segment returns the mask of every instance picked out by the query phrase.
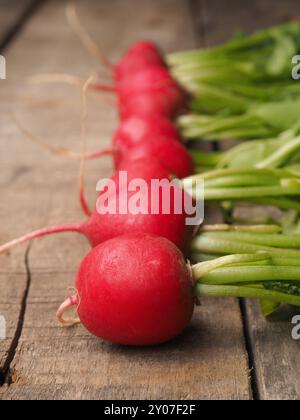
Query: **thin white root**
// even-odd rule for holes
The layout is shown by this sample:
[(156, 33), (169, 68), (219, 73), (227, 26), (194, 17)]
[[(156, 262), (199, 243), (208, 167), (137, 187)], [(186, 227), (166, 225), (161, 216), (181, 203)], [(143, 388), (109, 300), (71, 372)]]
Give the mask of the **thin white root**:
[(65, 312), (74, 306), (78, 306), (78, 298), (77, 294), (70, 297), (61, 305), (56, 314), (56, 317), (59, 322), (63, 325), (68, 326), (72, 326), (80, 324), (82, 322), (77, 318), (65, 318), (64, 316)]
[[(31, 76), (27, 79), (28, 83), (37, 85), (40, 84), (57, 84), (55, 83), (65, 84), (82, 89), (85, 85), (85, 81), (78, 77), (70, 74), (64, 74), (55, 73), (51, 74), (39, 74)], [(90, 83), (88, 87), (89, 90), (98, 91), (102, 93), (111, 94), (115, 94), (116, 92), (114, 86), (97, 83)]]
[(88, 115), (87, 100), (87, 96), (86, 94), (88, 89), (94, 78), (92, 75), (86, 82), (83, 87), (82, 92), (82, 104), (81, 127), (81, 155), (79, 177), (79, 198), (81, 206), (85, 214), (89, 217), (92, 213), (85, 196), (84, 187), (84, 183), (85, 159), (87, 144), (86, 124)]
[(98, 62), (102, 64), (103, 66), (107, 68), (112, 72), (114, 67), (107, 57), (102, 53), (97, 44), (88, 33), (81, 23), (79, 19), (75, 5), (70, 1), (66, 8), (66, 13), (67, 19), (71, 27), (82, 43), (91, 56), (96, 58)]
[[(52, 145), (45, 143), (26, 128), (24, 127), (14, 114), (10, 114), (13, 120), (17, 127), (20, 131), (25, 137), (25, 138), (33, 143), (38, 145), (52, 154), (60, 156), (65, 156), (70, 158), (74, 160), (78, 160), (82, 159), (81, 154), (74, 152), (71, 150), (66, 148), (62, 148)], [(94, 158), (94, 153), (92, 153), (90, 158)], [(87, 155), (86, 159), (90, 159), (89, 155)]]
[(68, 84), (72, 86), (81, 87), (84, 85), (84, 81), (78, 77), (70, 74), (64, 74), (54, 73), (52, 74), (37, 74), (28, 78), (28, 82), (32, 84), (46, 84), (59, 83)]

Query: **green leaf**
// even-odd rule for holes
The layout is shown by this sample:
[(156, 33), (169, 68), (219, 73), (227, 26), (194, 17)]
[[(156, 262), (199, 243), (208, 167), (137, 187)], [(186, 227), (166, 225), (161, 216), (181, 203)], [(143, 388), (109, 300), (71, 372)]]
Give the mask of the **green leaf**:
[(298, 296), (300, 297), (300, 287), (299, 282), (288, 281), (290, 282), (285, 281), (279, 282), (281, 281), (277, 281), (275, 282), (267, 282), (263, 283), (263, 285), (266, 290), (270, 290), (279, 292), (284, 293), (289, 295)]
[(267, 317), (276, 312), (279, 307), (280, 307), (280, 303), (278, 303), (264, 299), (260, 299), (259, 301), (261, 312), (264, 317)]

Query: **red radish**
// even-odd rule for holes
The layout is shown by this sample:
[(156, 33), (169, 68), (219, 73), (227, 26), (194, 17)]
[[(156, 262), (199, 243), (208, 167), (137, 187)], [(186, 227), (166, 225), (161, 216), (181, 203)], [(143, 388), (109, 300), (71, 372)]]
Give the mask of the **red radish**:
[(159, 66), (164, 67), (165, 65), (163, 58), (157, 47), (154, 43), (148, 41), (142, 42), (138, 42), (132, 45), (120, 61), (114, 68), (115, 72), (115, 77), (118, 81), (126, 79), (129, 76), (144, 69), (149, 66)]
[(180, 251), (169, 241), (163, 238), (142, 234), (129, 234), (113, 239), (102, 244), (92, 250), (83, 261), (78, 271), (76, 284), (77, 294), (62, 305), (57, 315), (59, 320), (65, 323), (63, 316), (66, 309), (71, 306), (77, 305), (79, 318), (87, 330), (97, 337), (119, 344), (132, 345), (154, 345), (169, 341), (182, 333), (189, 323), (192, 317), (194, 309), (193, 278), (191, 270)]
[(169, 97), (160, 92), (144, 92), (136, 95), (124, 97), (120, 97), (119, 100), (118, 106), (121, 118), (124, 119), (136, 115), (143, 117), (155, 116), (159, 116), (171, 119), (180, 111), (185, 108), (184, 104), (181, 108), (173, 103), (175, 102)]
[(118, 166), (119, 162), (126, 154), (127, 150), (138, 145), (145, 137), (154, 136), (172, 138), (178, 141), (181, 141), (178, 131), (171, 121), (166, 118), (155, 116), (150, 116), (145, 118), (133, 115), (133, 116), (121, 122), (119, 129), (116, 132), (113, 138), (113, 150), (120, 152), (114, 154), (115, 165)]
[(118, 149), (120, 146), (129, 148), (136, 145), (140, 140), (145, 137), (150, 135), (155, 136), (162, 136), (176, 138), (179, 142), (181, 139), (179, 133), (177, 129), (173, 123), (168, 119), (161, 116), (153, 116), (143, 117), (136, 115), (130, 117), (121, 121), (120, 125), (113, 138), (113, 146)]
[[(125, 159), (130, 160), (137, 160), (143, 158), (154, 158), (167, 168), (168, 168), (171, 173), (181, 179), (185, 178), (193, 174), (194, 169), (192, 160), (188, 152), (184, 146), (176, 140), (163, 138), (157, 136), (153, 138), (149, 136), (149, 138), (145, 137), (138, 146), (137, 146), (126, 151)], [(118, 169), (122, 169), (121, 163)]]
[[(142, 115), (148, 115), (151, 110), (156, 112), (157, 115), (161, 115), (170, 116), (179, 111), (185, 103), (184, 95), (179, 87), (168, 71), (166, 64), (159, 50), (154, 43), (148, 41), (138, 42), (132, 45), (117, 65), (113, 65), (99, 49), (96, 43), (81, 24), (74, 6), (67, 6), (67, 15), (69, 23), (85, 47), (112, 75), (117, 85), (115, 88), (116, 93), (121, 97), (122, 115), (133, 115), (134, 108)], [(141, 95), (135, 105), (131, 102), (124, 103), (126, 99), (129, 100), (127, 92)], [(154, 88), (156, 91), (154, 97), (149, 97), (145, 93), (150, 93), (154, 94)], [(139, 102), (140, 108), (136, 107)], [(108, 90), (112, 90), (109, 86)]]
[(145, 116), (154, 115), (171, 117), (180, 110), (184, 108), (186, 103), (186, 95), (178, 85), (169, 72), (168, 69), (156, 66), (153, 66), (136, 73), (125, 79), (122, 83), (118, 83), (116, 89), (119, 99), (120, 112), (123, 118), (132, 115), (140, 115)]
[(112, 178), (118, 186), (120, 177), (120, 171), (126, 171), (128, 183), (136, 179), (141, 179), (147, 182), (151, 182), (151, 180), (156, 179), (162, 180), (167, 179), (172, 180), (173, 176), (167, 168), (159, 162), (159, 160), (152, 158), (145, 158), (134, 160), (129, 160), (123, 157), (119, 164), (119, 168), (113, 176)]
[[(186, 193), (178, 187), (173, 187), (168, 184), (166, 184), (152, 202), (158, 206), (158, 214), (151, 213), (151, 191), (149, 185), (147, 191), (140, 190), (141, 213), (129, 212), (122, 214), (122, 210), (117, 205), (117, 214), (100, 214), (98, 213), (107, 207), (107, 200), (106, 195), (100, 194), (97, 201), (97, 210), (93, 212), (89, 219), (81, 228), (81, 232), (87, 236), (92, 246), (94, 247), (106, 240), (128, 233), (146, 233), (165, 237), (175, 244), (185, 253), (188, 253), (190, 242), (194, 232), (194, 226), (187, 226), (186, 221), (187, 215), (185, 211), (185, 203), (192, 202)], [(122, 208), (127, 208), (128, 202), (134, 199), (136, 193), (128, 192), (126, 188), (118, 190), (117, 195), (107, 193), (112, 203), (115, 198)], [(163, 199), (170, 195), (171, 201), (171, 205), (169, 214), (164, 214), (162, 210)], [(183, 211), (177, 214), (176, 207), (182, 207)]]
[[(107, 86), (107, 87), (99, 85), (97, 89), (108, 91), (113, 91), (117, 94), (121, 117), (126, 118), (134, 115), (147, 116), (161, 116), (169, 118), (172, 117), (180, 111), (185, 108), (187, 100), (187, 96), (172, 77), (167, 68), (156, 66), (151, 66), (132, 74), (118, 82), (114, 88)], [(95, 88), (96, 85), (90, 87)]]
[[(151, 212), (151, 190), (149, 184), (149, 178), (154, 179), (160, 179), (154, 174), (151, 178), (150, 166), (145, 171), (145, 180), (148, 185), (147, 191), (141, 190), (139, 195), (141, 203), (146, 203), (142, 208), (142, 212), (138, 214), (131, 212), (121, 211), (118, 205), (115, 214), (105, 213), (107, 206), (107, 202), (106, 191), (99, 195), (97, 202), (97, 208), (83, 224), (65, 225), (42, 229), (28, 234), (18, 239), (12, 241), (0, 247), (0, 254), (19, 244), (41, 237), (53, 234), (73, 231), (85, 235), (93, 247), (109, 239), (128, 233), (148, 233), (164, 237), (168, 239), (178, 246), (182, 251), (187, 252), (194, 230), (192, 226), (186, 226), (186, 218), (192, 216), (186, 213), (186, 202), (191, 203), (190, 196), (178, 187), (174, 187), (170, 184), (165, 185), (154, 198), (158, 208), (158, 214)], [(120, 203), (123, 208), (136, 197), (136, 192), (128, 192), (128, 187), (119, 189), (115, 192), (110, 192), (109, 199), (113, 202)], [(169, 214), (165, 214), (161, 211), (164, 198), (168, 198), (169, 195), (171, 204)], [(139, 178), (143, 179), (142, 165), (139, 166)], [(157, 171), (158, 166), (153, 160), (152, 167)], [(165, 168), (160, 169), (161, 177), (165, 172)], [(183, 208), (179, 215), (176, 207)], [(127, 163), (128, 171), (130, 168), (129, 162)], [(99, 211), (106, 214), (99, 214)], [(129, 180), (132, 179), (129, 174)]]
[[(172, 175), (181, 179), (189, 176), (193, 174), (194, 170), (192, 159), (184, 146), (179, 142), (177, 137), (170, 137), (159, 135), (150, 135), (135, 140), (134, 142), (128, 137), (115, 136), (113, 148), (85, 155), (87, 159), (94, 159), (106, 155), (110, 153), (114, 155), (114, 159), (115, 165), (118, 170), (127, 170), (127, 161), (133, 161), (142, 159), (155, 160), (160, 162)], [(155, 175), (155, 171), (151, 174)]]
[(167, 95), (175, 90), (180, 90), (178, 85), (171, 75), (168, 69), (160, 66), (151, 66), (143, 69), (130, 75), (123, 81), (118, 82), (116, 86), (118, 92), (120, 96), (126, 97), (128, 95), (137, 94), (145, 92), (152, 92), (156, 91), (161, 92)]

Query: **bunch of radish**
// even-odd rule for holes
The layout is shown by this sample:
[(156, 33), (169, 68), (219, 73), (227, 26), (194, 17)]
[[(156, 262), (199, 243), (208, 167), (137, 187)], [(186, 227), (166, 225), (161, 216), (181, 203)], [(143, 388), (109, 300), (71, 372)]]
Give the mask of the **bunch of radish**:
[[(47, 235), (72, 231), (85, 235), (93, 248), (80, 265), (77, 276), (75, 295), (67, 299), (58, 310), (57, 317), (61, 323), (70, 325), (80, 322), (94, 335), (115, 343), (131, 345), (151, 345), (165, 342), (175, 337), (185, 329), (192, 317), (196, 300), (200, 296), (214, 296), (253, 297), (264, 301), (268, 307), (264, 313), (269, 313), (282, 302), (300, 306), (299, 294), (291, 294), (293, 284), (286, 293), (286, 285), (270, 284), (274, 272), (281, 276), (287, 264), (297, 265), (286, 280), (300, 280), (300, 271), (295, 260), (278, 258), (270, 247), (264, 247), (261, 253), (257, 253), (257, 247), (247, 247), (247, 255), (240, 246), (243, 254), (228, 255), (224, 246), (219, 253), (216, 248), (208, 249), (207, 236), (197, 238), (193, 243), (193, 251), (223, 256), (191, 266), (184, 257), (190, 249), (195, 228), (188, 225), (186, 219), (191, 215), (185, 205), (188, 200), (198, 199), (193, 187), (199, 177), (191, 177), (194, 171), (192, 159), (182, 143), (180, 135), (173, 123), (174, 118), (186, 109), (188, 96), (173, 77), (157, 47), (152, 42), (138, 42), (131, 47), (117, 65), (112, 65), (106, 58), (100, 57), (113, 76), (114, 86), (88, 83), (83, 86), (112, 92), (116, 95), (120, 118), (120, 124), (112, 140), (111, 148), (100, 152), (81, 156), (82, 163), (87, 157), (95, 158), (111, 152), (114, 156), (115, 172), (111, 179), (118, 187), (112, 191), (102, 191), (97, 198), (95, 209), (91, 212), (81, 196), (83, 208), (88, 217), (83, 223), (51, 227), (35, 231), (0, 247), (0, 254), (21, 243)], [(248, 200), (272, 200), (278, 204), (278, 196), (299, 194), (299, 187), (294, 178), (287, 181), (283, 172), (254, 169), (235, 172), (231, 170), (217, 171), (199, 176), (207, 181), (208, 185), (205, 198), (214, 201), (242, 199), (248, 186)], [(139, 213), (131, 213), (128, 205), (134, 193), (129, 191), (129, 182), (136, 179), (143, 180), (148, 187), (147, 191), (140, 190), (139, 200), (149, 204)], [(170, 181), (174, 178), (188, 178), (177, 184), (166, 181), (155, 199), (158, 203), (158, 212), (151, 212), (152, 180)], [(77, 307), (79, 319), (66, 319), (65, 312), (73, 306)], [(118, 203), (115, 213), (105, 211), (107, 200)], [(164, 212), (161, 205), (167, 195), (171, 203), (170, 212)], [(79, 23), (74, 17), (74, 10), (68, 9), (74, 24), (80, 32)], [(83, 41), (95, 52), (92, 41), (84, 36)], [(243, 270), (251, 274), (244, 280), (239, 278), (239, 273)], [(120, 185), (119, 181), (125, 172), (128, 183)], [(296, 200), (284, 198), (284, 205), (292, 203), (294, 208)]]
[[(98, 197), (96, 207), (86, 222), (76, 225), (65, 225), (39, 230), (12, 241), (0, 247), (0, 253), (28, 240), (51, 234), (73, 231), (84, 234), (95, 249), (84, 260), (78, 273), (77, 294), (62, 305), (58, 313), (59, 320), (64, 323), (64, 313), (69, 305), (76, 304), (81, 322), (95, 335), (118, 343), (129, 344), (154, 344), (166, 341), (180, 333), (190, 321), (194, 308), (193, 279), (190, 270), (183, 256), (189, 249), (194, 229), (186, 224), (186, 193), (168, 181), (159, 193), (159, 213), (151, 213), (151, 180), (169, 180), (190, 176), (193, 172), (192, 160), (181, 142), (180, 136), (172, 122), (172, 117), (183, 109), (185, 102), (185, 94), (173, 79), (155, 45), (148, 42), (141, 42), (132, 46), (115, 68), (116, 92), (120, 106), (120, 125), (113, 139), (116, 172), (112, 177), (118, 187), (111, 197), (101, 192)], [(118, 186), (118, 181), (121, 173), (126, 172), (128, 183), (135, 178), (144, 180), (149, 186), (145, 202), (149, 202), (149, 208), (139, 214), (123, 213), (118, 208), (116, 213), (101, 212), (107, 198), (126, 205), (133, 193), (128, 192), (128, 185)], [(161, 206), (164, 194), (171, 197), (171, 211), (167, 214), (163, 212)], [(182, 213), (175, 211), (176, 201), (181, 200)]]

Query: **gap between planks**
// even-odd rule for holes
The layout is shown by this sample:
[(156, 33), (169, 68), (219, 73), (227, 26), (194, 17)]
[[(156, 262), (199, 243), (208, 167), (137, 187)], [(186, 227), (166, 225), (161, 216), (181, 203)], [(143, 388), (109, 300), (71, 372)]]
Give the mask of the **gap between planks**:
[[(30, 21), (31, 17), (37, 12), (39, 7), (47, 0), (32, 0), (24, 9), (18, 16), (17, 14), (16, 20), (12, 22), (0, 37), (0, 53), (3, 53), (6, 48), (12, 43), (15, 37), (19, 35), (22, 31), (27, 22)], [(20, 0), (18, 2), (19, 4), (14, 7), (18, 8), (23, 7)]]

